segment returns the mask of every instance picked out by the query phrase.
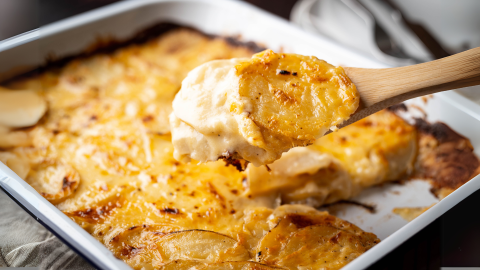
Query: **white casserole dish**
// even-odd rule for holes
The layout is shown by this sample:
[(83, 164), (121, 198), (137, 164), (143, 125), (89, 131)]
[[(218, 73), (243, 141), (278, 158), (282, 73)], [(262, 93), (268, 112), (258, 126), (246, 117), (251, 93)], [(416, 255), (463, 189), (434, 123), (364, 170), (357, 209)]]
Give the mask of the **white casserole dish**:
[[(309, 55), (314, 55), (333, 64), (374, 68), (386, 67), (381, 64), (357, 54), (330, 41), (304, 32), (286, 21), (241, 1), (191, 0), (132, 0), (118, 3), (58, 22), (7, 40), (0, 43), (0, 81), (43, 64), (46, 56), (54, 54), (58, 58), (78, 53), (97, 40), (97, 36), (110, 36), (121, 40), (132, 36), (137, 32), (155, 23), (166, 21), (194, 27), (206, 33), (226, 36), (239, 35), (246, 41), (254, 41), (272, 49)], [(410, 223), (392, 214), (393, 207), (428, 206), (437, 201), (430, 193), (428, 183), (416, 181), (401, 186), (386, 185), (368, 190), (353, 200), (370, 203), (375, 203), (378, 207), (376, 214), (370, 214), (359, 207), (348, 207), (339, 217), (349, 220), (364, 229), (378, 235), (382, 242), (349, 264), (344, 269), (364, 269), (389, 252), (458, 203), (480, 188), (480, 175), (473, 179)], [(4, 190), (39, 221), (71, 247), (97, 267), (103, 269), (130, 269), (127, 265), (117, 259), (100, 243), (46, 200), (8, 168), (0, 162), (0, 187)], [(480, 155), (480, 112), (476, 111), (476, 105), (468, 102), (464, 97), (454, 92), (447, 92), (436, 95), (426, 104), (419, 99), (411, 101), (424, 110), (432, 121), (442, 121), (461, 134), (470, 139), (477, 155)], [(400, 191), (400, 195), (391, 195), (392, 188)]]

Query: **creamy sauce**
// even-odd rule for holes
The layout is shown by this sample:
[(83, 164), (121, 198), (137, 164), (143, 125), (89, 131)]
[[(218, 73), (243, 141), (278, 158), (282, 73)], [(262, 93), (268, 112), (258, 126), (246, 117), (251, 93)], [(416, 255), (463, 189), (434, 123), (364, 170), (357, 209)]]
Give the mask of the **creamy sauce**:
[(170, 117), (176, 158), (180, 160), (194, 159), (203, 162), (214, 161), (220, 158), (246, 160), (257, 166), (271, 163), (280, 158), (283, 153), (296, 146), (305, 146), (311, 144), (330, 129), (334, 130), (358, 108), (359, 97), (355, 87), (345, 74), (342, 68), (333, 66), (316, 58), (292, 54), (277, 54), (269, 49), (248, 59), (219, 60), (206, 63), (191, 71), (182, 83), (182, 87), (173, 103), (173, 112)]
[(172, 129), (172, 141), (175, 149), (174, 154), (175, 158), (187, 161), (191, 158), (204, 162), (209, 161), (215, 161), (221, 157), (230, 158), (235, 152), (242, 157), (248, 157), (248, 160), (255, 164), (260, 165), (271, 159), (276, 155), (261, 147), (265, 144), (261, 133), (246, 112), (238, 114), (230, 112), (231, 103), (240, 103), (246, 107), (252, 106), (238, 95), (239, 81), (234, 66), (242, 61), (242, 59), (233, 59), (231, 60), (218, 60), (209, 62), (191, 71), (182, 84), (182, 89), (177, 95), (173, 103), (173, 113), (169, 116)]

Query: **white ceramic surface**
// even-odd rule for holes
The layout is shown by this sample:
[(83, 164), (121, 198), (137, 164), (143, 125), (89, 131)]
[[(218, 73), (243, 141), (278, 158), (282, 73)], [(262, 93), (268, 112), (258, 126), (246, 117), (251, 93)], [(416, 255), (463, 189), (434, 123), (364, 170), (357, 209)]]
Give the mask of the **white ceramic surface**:
[[(222, 35), (241, 35), (245, 41), (254, 41), (276, 50), (282, 49), (287, 52), (293, 52), (316, 56), (332, 63), (351, 66), (377, 68), (385, 66), (340, 46), (326, 39), (309, 34), (281, 19), (243, 2), (237, 1), (195, 0), (132, 0), (118, 3), (58, 22), (0, 43), (0, 80), (31, 69), (43, 63), (46, 56), (53, 54), (60, 57), (80, 52), (100, 36), (113, 36), (119, 38), (126, 38), (138, 31), (152, 24), (163, 21), (175, 22), (194, 27), (207, 33)], [(427, 206), (437, 200), (427, 192), (428, 188), (424, 182), (414, 182), (401, 186), (385, 186), (381, 188), (373, 188), (361, 194), (357, 199), (363, 202), (373, 202), (381, 206), (377, 214), (372, 215), (357, 207), (350, 207), (340, 216), (356, 223), (365, 230), (374, 232), (382, 238), (382, 242), (346, 266), (345, 269), (363, 269), (392, 250), (469, 195), (480, 188), (480, 177), (476, 177), (413, 221), (408, 224), (399, 218), (392, 217), (391, 209), (400, 206)], [(0, 186), (12, 196), (40, 221), (77, 251), (98, 267), (104, 269), (130, 269), (127, 265), (113, 257), (111, 253), (91, 236), (42, 197), (33, 189), (4, 165), (0, 163)], [(473, 102), (454, 92), (448, 92), (436, 95), (426, 104), (419, 99), (411, 101), (424, 109), (432, 120), (441, 120), (460, 133), (471, 139), (476, 150), (476, 154), (480, 156), (480, 114)], [(386, 191), (399, 188), (399, 195), (387, 195), (395, 193)]]

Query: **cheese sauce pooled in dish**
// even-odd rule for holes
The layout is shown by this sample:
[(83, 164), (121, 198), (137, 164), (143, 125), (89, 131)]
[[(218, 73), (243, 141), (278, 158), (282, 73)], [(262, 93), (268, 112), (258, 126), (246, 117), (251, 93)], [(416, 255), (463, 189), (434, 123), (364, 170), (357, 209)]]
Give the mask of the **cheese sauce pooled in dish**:
[(280, 158), (282, 154), (293, 147), (310, 145), (318, 138), (324, 135), (329, 129), (333, 130), (354, 113), (358, 106), (360, 98), (355, 86), (350, 80), (341, 67), (336, 67), (314, 57), (294, 54), (274, 53), (271, 49), (257, 54), (250, 59), (237, 59), (212, 61), (204, 64), (191, 71), (183, 82), (182, 86), (173, 103), (173, 112), (170, 116), (175, 159), (184, 160), (194, 159), (202, 162), (213, 161), (220, 159), (242, 159), (250, 162), (257, 166), (271, 163)]

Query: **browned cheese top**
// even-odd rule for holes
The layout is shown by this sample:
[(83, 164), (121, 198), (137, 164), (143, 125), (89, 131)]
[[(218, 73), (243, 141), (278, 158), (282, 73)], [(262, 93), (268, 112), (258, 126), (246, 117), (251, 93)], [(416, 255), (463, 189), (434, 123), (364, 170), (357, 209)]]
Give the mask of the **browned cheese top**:
[[(322, 266), (338, 269), (364, 252), (379, 241), (376, 236), (333, 216), (306, 206), (279, 206), (277, 192), (254, 196), (249, 191), (245, 173), (220, 161), (202, 164), (180, 162), (174, 159), (168, 116), (172, 111), (171, 103), (184, 78), (191, 69), (209, 60), (249, 57), (253, 51), (241, 46), (234, 46), (219, 38), (209, 38), (193, 30), (177, 29), (141, 45), (131, 45), (111, 53), (76, 59), (61, 68), (48, 70), (40, 74), (16, 80), (4, 86), (10, 90), (29, 89), (47, 101), (48, 109), (36, 125), (19, 129), (1, 127), (0, 132), (0, 160), (12, 169), (48, 200), (134, 269), (188, 269), (194, 265), (197, 269), (273, 269), (280, 267), (290, 269), (315, 269), (319, 262), (303, 258), (308, 254), (322, 259)], [(312, 239), (308, 244), (309, 254), (299, 244), (305, 237)], [(283, 238), (281, 242), (267, 240), (275, 235)], [(269, 246), (278, 253), (268, 253), (263, 250)]]

